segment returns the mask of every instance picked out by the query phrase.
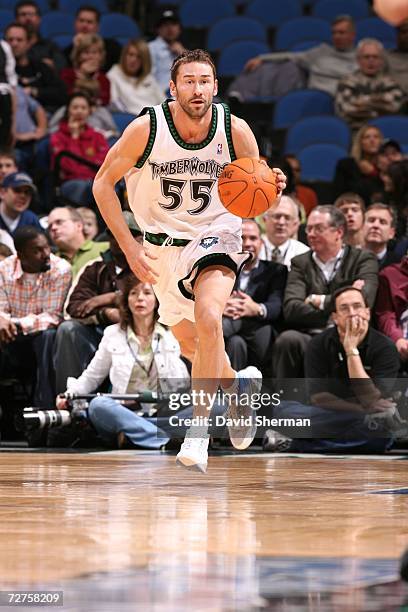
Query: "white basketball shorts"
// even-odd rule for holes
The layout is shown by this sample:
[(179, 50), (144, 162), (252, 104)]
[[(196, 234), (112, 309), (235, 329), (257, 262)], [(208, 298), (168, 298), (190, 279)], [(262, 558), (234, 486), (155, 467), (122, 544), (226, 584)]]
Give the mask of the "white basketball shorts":
[[(198, 275), (204, 268), (215, 265), (223, 266), (232, 269), (238, 276), (244, 264), (252, 257), (249, 253), (241, 251), (241, 237), (226, 230), (207, 230), (191, 240), (186, 246), (175, 246), (171, 244), (173, 239), (169, 238), (160, 245), (153, 244), (148, 240), (152, 235), (147, 234), (143, 243), (147, 251), (156, 256), (156, 260), (148, 259), (149, 266), (158, 274), (157, 283), (152, 286), (159, 302), (159, 308), (160, 322), (172, 327), (184, 319), (194, 322), (194, 284)], [(163, 241), (163, 235), (154, 235), (152, 236), (160, 236)]]

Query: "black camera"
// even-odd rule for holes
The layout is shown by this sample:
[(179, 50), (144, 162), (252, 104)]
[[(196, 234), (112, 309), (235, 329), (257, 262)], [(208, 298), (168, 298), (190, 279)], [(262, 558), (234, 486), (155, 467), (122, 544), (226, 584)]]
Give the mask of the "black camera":
[[(143, 416), (151, 416), (157, 413), (159, 407), (168, 405), (168, 395), (163, 393), (159, 393), (147, 391), (133, 394), (107, 394), (102, 393), (94, 394), (81, 394), (67, 393), (60, 396), (66, 398), (66, 409), (50, 409), (46, 410), (34, 407), (26, 407), (23, 411), (23, 419), (20, 429), (27, 431), (31, 431), (47, 429), (73, 424), (78, 425), (84, 424), (88, 422), (88, 407), (89, 403), (92, 399), (100, 396), (133, 403), (133, 407), (127, 406), (132, 410)], [(141, 403), (151, 405), (152, 409), (148, 411), (141, 409)]]
[(25, 407), (23, 413), (23, 422), (24, 430), (29, 431), (58, 427), (68, 425), (72, 423), (79, 424), (80, 422), (88, 420), (87, 411), (88, 402), (81, 400), (68, 400), (68, 407), (71, 409), (54, 409), (44, 410), (40, 408), (32, 407)]

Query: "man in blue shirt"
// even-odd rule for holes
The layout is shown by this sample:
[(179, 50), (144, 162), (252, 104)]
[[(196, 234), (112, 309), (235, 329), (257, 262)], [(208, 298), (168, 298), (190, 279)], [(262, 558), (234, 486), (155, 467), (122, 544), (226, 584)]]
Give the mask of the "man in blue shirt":
[(31, 225), (43, 231), (43, 229), (36, 214), (29, 210), (33, 197), (36, 192), (36, 188), (30, 176), (23, 172), (15, 172), (6, 176), (1, 184), (0, 221), (0, 228), (6, 231), (13, 236), (16, 230), (24, 226)]

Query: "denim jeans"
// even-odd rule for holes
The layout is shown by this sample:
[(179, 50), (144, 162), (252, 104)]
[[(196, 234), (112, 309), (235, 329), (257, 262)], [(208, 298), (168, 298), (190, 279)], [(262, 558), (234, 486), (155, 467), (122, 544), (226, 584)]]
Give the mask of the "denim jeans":
[(157, 427), (153, 419), (147, 419), (136, 414), (124, 406), (119, 401), (106, 397), (93, 398), (89, 405), (88, 412), (90, 420), (100, 436), (110, 442), (116, 442), (117, 436), (119, 432), (123, 432), (128, 439), (133, 445), (153, 449), (158, 449), (170, 440), (163, 431)]
[[(110, 398), (101, 396), (93, 399), (89, 404), (88, 413), (90, 421), (103, 439), (116, 445), (118, 433), (122, 431), (132, 444), (146, 448), (157, 449), (166, 444), (172, 438), (183, 438), (187, 429), (185, 425), (175, 426), (171, 425), (169, 417), (147, 418), (139, 416), (124, 406), (118, 401)], [(192, 406), (177, 412), (177, 418), (181, 420), (191, 418), (193, 414)], [(226, 408), (215, 403), (211, 413), (213, 417), (224, 414)], [(209, 433), (222, 437), (226, 435), (223, 428), (209, 427)]]
[(364, 421), (364, 415), (355, 412), (337, 411), (291, 401), (282, 401), (280, 405), (273, 408), (273, 417), (278, 418), (290, 418), (295, 419), (302, 418), (309, 418), (311, 422), (311, 427), (307, 438), (295, 437), (294, 433), (280, 428), (275, 428), (293, 439), (289, 450), (293, 452), (326, 452), (330, 453), (343, 452), (381, 453), (391, 447), (393, 442), (392, 437), (388, 431), (371, 432)]

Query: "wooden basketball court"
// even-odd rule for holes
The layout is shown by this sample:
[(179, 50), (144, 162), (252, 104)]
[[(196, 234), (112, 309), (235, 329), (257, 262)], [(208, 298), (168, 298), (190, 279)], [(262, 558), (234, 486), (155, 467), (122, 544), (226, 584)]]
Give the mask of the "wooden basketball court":
[(408, 485), (406, 456), (374, 457), (295, 456), (260, 453), (216, 453), (211, 456), (206, 476), (175, 466), (174, 454), (136, 451), (47, 453), (23, 451), (1, 453), (1, 591), (64, 591), (63, 610), (251, 610), (318, 611), (401, 610), (408, 591), (398, 579), (398, 559), (408, 544)]

